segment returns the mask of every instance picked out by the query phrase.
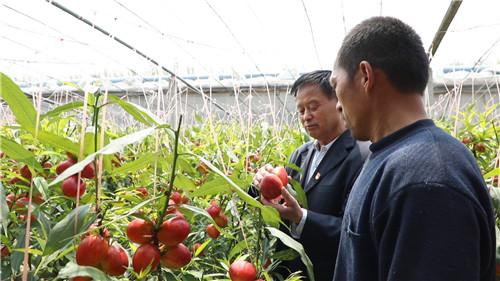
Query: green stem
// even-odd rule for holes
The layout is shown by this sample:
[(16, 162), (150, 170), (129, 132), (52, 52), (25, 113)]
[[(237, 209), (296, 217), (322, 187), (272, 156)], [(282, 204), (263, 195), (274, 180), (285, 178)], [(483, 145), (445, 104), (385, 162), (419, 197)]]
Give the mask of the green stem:
[(177, 129), (174, 133), (175, 133), (174, 152), (173, 163), (172, 167), (170, 180), (169, 185), (167, 189), (164, 194), (166, 199), (166, 200), (157, 220), (157, 223), (155, 228), (157, 231), (163, 222), (164, 216), (168, 207), (168, 205), (171, 193), (173, 188), (173, 184), (175, 179), (176, 173), (176, 166), (178, 155), (178, 147), (180, 131), (182, 120), (183, 115), (180, 115), (179, 121)]
[(71, 131), (68, 133), (68, 137), (71, 137), (76, 130), (77, 127), (75, 126), (73, 126)]
[(222, 208), (223, 212), (226, 208), (225, 209), (226, 200), (229, 201), (226, 197), (222, 197), (221, 201), (220, 202), (220, 207)]
[[(97, 106), (99, 101), (100, 95), (101, 97), (100, 93), (97, 93), (95, 97), (94, 110), (93, 122), (94, 130), (94, 153), (97, 152), (98, 134), (98, 124), (97, 126), (99, 115), (99, 107)], [(95, 183), (96, 209), (96, 213), (99, 214), (100, 210), (99, 203), (98, 205), (99, 195), (98, 189), (97, 164), (97, 157), (96, 157), (93, 162), (94, 169), (95, 173)]]
[(96, 108), (100, 108), (99, 109), (104, 107), (105, 106), (110, 105), (115, 103), (113, 102), (108, 102), (103, 104), (102, 104), (98, 107)]
[(256, 254), (256, 261), (260, 259), (260, 263), (258, 268), (261, 268), (263, 264), (265, 258), (261, 250), (261, 240), (263, 224), (261, 211), (262, 210), (258, 209), (258, 218), (257, 237), (257, 242), (256, 249), (257, 247)]
[(104, 228), (101, 228), (102, 225), (106, 214), (109, 208), (110, 207), (106, 208), (106, 205), (104, 209), (104, 210), (100, 215), (99, 220), (97, 224), (97, 229), (98, 227), (99, 233), (102, 237), (104, 233)]

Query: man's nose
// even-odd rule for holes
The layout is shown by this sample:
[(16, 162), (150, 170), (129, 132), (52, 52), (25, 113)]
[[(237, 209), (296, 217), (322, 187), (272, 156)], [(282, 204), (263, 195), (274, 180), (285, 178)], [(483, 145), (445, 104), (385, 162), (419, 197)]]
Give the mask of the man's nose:
[(303, 118), (305, 119), (303, 120), (310, 120), (312, 117), (311, 111), (306, 109), (304, 112)]

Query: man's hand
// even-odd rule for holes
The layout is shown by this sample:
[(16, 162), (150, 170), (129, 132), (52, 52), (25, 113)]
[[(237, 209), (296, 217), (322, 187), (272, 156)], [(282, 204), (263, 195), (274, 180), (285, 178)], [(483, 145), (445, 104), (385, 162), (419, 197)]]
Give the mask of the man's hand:
[[(290, 221), (298, 225), (302, 217), (302, 210), (296, 199), (288, 192), (286, 188), (281, 189), (281, 195), (277, 200), (275, 199), (270, 201), (261, 196), (261, 200), (265, 206), (267, 205), (277, 209), (281, 217)], [(278, 203), (281, 196), (284, 200), (283, 204)]]
[(266, 164), (260, 168), (259, 169), (255, 175), (253, 181), (253, 185), (257, 187), (258, 188), (260, 187), (260, 183), (266, 174), (274, 172), (273, 171), (273, 166), (269, 164)]

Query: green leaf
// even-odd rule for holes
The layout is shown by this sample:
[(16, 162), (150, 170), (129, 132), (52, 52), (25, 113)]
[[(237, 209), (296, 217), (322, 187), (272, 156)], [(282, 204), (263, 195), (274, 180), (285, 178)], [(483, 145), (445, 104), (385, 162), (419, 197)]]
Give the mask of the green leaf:
[(55, 108), (45, 113), (40, 116), (40, 120), (44, 119), (45, 118), (57, 116), (64, 112), (74, 109), (82, 107), (84, 103), (81, 101), (75, 101), (77, 102), (73, 102), (62, 105)]
[(495, 176), (500, 175), (500, 167), (498, 168), (497, 168), (485, 174), (484, 177), (486, 179), (491, 178)]
[(34, 186), (37, 190), (42, 196), (42, 198), (46, 200), (46, 199), (50, 198), (48, 196), (49, 193), (48, 190), (48, 186), (46, 181), (45, 178), (41, 177), (35, 177), (33, 180), (33, 182)]
[(49, 185), (49, 187), (54, 185), (62, 181), (66, 178), (74, 174), (79, 172), (88, 164), (93, 161), (97, 155), (102, 154), (113, 154), (122, 150), (126, 146), (133, 143), (140, 141), (146, 137), (154, 132), (155, 128), (151, 127), (137, 132), (135, 132), (117, 139), (113, 140), (107, 145), (95, 153), (89, 155), (81, 161), (68, 168), (53, 181)]
[(63, 84), (69, 86), (70, 86), (76, 89), (77, 90), (78, 90), (82, 93), (86, 92), (85, 91), (84, 89), (79, 86), (79, 85), (72, 82), (64, 81), (63, 80)]
[(179, 207), (179, 208), (183, 210), (187, 210), (197, 214), (199, 214), (206, 217), (210, 219), (212, 223), (217, 229), (220, 233), (226, 235), (224, 236), (230, 238), (234, 239), (234, 237), (230, 232), (226, 231), (222, 228), (217, 225), (214, 220), (208, 213), (207, 211), (201, 208), (191, 205), (184, 204)]
[(6, 101), (15, 117), (17, 122), (21, 125), (21, 127), (33, 133), (35, 130), (36, 116), (36, 112), (32, 102), (31, 102), (21, 90), (9, 77), (4, 74), (0, 72), (0, 97)]
[(210, 240), (207, 240), (202, 244), (201, 245), (196, 251), (194, 254), (194, 256), (199, 256), (207, 246), (212, 240), (208, 239)]
[[(265, 281), (273, 281), (273, 279), (269, 274), (267, 271), (264, 271), (262, 274), (264, 275)], [(292, 280), (288, 280), (286, 281), (290, 281)], [(300, 279), (297, 280), (300, 281)]]
[[(499, 217), (500, 215), (500, 190), (497, 188), (490, 188), (489, 191), (490, 195), (492, 199), (493, 208), (497, 217)], [(500, 240), (496, 240), (499, 241), (500, 241)]]
[(291, 249), (287, 249), (285, 250), (279, 251), (274, 253), (274, 254), (270, 257), (274, 259), (285, 260), (290, 261), (288, 260), (293, 260), (300, 256), (295, 250)]
[(277, 210), (269, 206), (265, 206), (253, 198), (246, 192), (244, 191), (228, 177), (222, 172), (208, 161), (202, 157), (191, 153), (188, 153), (197, 158), (202, 162), (206, 164), (209, 168), (220, 176), (227, 181), (230, 185), (230, 189), (235, 191), (241, 199), (245, 202), (250, 205), (261, 209), (261, 213), (265, 222), (269, 225), (274, 226), (278, 226), (281, 220), (279, 214)]
[(167, 158), (158, 158), (158, 168), (160, 169), (164, 169), (162, 170), (167, 171), (171, 170), (172, 165), (172, 161), (169, 161), (170, 156), (165, 157)]
[[(28, 252), (31, 255), (38, 256), (42, 255), (42, 252), (40, 250), (36, 249), (29, 249)], [(24, 253), (25, 249), (26, 248), (16, 248), (11, 251), (16, 252)]]
[(150, 135), (154, 132), (156, 128), (155, 127), (151, 127), (124, 136), (117, 139), (111, 140), (110, 143), (100, 150), (99, 149), (98, 153), (103, 154), (113, 154), (122, 150), (126, 146), (133, 143), (138, 142), (142, 140), (146, 137)]
[(203, 122), (203, 118), (199, 113), (195, 113), (195, 114), (194, 118), (196, 122), (201, 123)]
[[(291, 192), (297, 200), (298, 202), (303, 208), (308, 209), (308, 205), (306, 196), (304, 191), (300, 183), (300, 182), (297, 181), (293, 179), (291, 179), (290, 182), (294, 192)], [(287, 190), (290, 191), (289, 186), (287, 186)]]
[(134, 117), (137, 121), (147, 125), (149, 126), (153, 125), (157, 125), (161, 123), (157, 119), (153, 117), (154, 115), (150, 113), (145, 109), (139, 106), (132, 103), (130, 103), (112, 95), (108, 95), (108, 99), (113, 102), (117, 104), (121, 107), (128, 113)]
[(225, 152), (225, 153), (229, 158), (232, 162), (238, 162), (239, 160), (239, 159), (232, 150), (226, 143), (223, 143), (223, 148)]
[[(20, 270), (20, 266), (22, 265), (24, 257), (24, 252), (13, 252), (10, 257), (11, 267), (13, 272), (17, 272)], [(14, 248), (24, 248), (25, 244), (26, 228), (24, 227), (18, 234), (16, 238), (16, 244)]]
[(293, 163), (287, 163), (286, 166), (298, 172), (302, 171), (301, 170), (301, 168), (295, 164)]
[(103, 281), (110, 280), (106, 274), (98, 269), (94, 267), (86, 266), (80, 266), (76, 264), (73, 262), (68, 262), (64, 268), (63, 268), (59, 271), (58, 278), (67, 279), (69, 279), (73, 277), (81, 276), (92, 277), (94, 281), (95, 280), (101, 280)]
[(37, 220), (34, 224), (40, 234), (39, 236), (35, 236), (35, 239), (40, 239), (39, 243), (42, 249), (43, 247), (44, 249), (47, 240), (48, 238), (48, 234), (50, 231), (52, 223), (48, 217), (42, 212), (37, 210), (39, 209), (37, 208), (36, 207), (35, 211), (37, 215)]
[[(84, 155), (88, 155), (95, 152), (96, 151), (94, 143), (94, 133), (92, 132), (87, 132), (85, 133), (84, 142), (85, 143), (84, 150)], [(108, 171), (112, 171), (113, 167), (111, 161), (113, 159), (114, 155), (105, 155), (103, 158), (103, 170)], [(109, 144), (110, 142), (110, 137), (107, 131), (105, 131), (104, 138), (104, 145), (101, 144), (101, 132), (99, 129), (98, 131), (97, 150), (101, 149), (104, 146)], [(91, 129), (90, 126), (89, 129)]]
[(186, 191), (194, 190), (196, 187), (194, 183), (187, 177), (184, 175), (180, 173), (178, 173), (175, 178), (174, 182), (174, 186), (182, 190), (188, 190)]
[(103, 160), (103, 171), (106, 171), (111, 172), (113, 169), (112, 159), (114, 158), (114, 155), (104, 155)]
[(163, 196), (161, 194), (160, 196), (154, 197), (144, 201), (136, 205), (132, 208), (128, 209), (127, 207), (127, 212), (121, 215), (115, 217), (111, 220), (110, 221), (106, 220), (104, 224), (104, 226), (112, 225), (116, 223), (114, 222), (121, 221), (126, 218), (135, 213), (141, 208), (149, 204), (153, 204), (154, 201)]
[[(89, 93), (87, 97), (87, 103), (90, 105), (94, 105), (96, 100), (95, 94), (96, 90), (94, 91), (88, 91)], [(81, 88), (80, 89), (84, 94), (85, 92), (85, 90)], [(80, 87), (78, 86), (76, 85), (76, 87)]]
[(14, 280), (13, 275), (12, 277), (12, 273), (11, 264), (9, 263), (1, 263), (1, 267), (0, 269), (2, 281), (10, 280)]
[(48, 145), (73, 153), (74, 155), (78, 155), (79, 153), (79, 145), (76, 143), (64, 137), (59, 136), (45, 131), (39, 130), (38, 132), (38, 136), (37, 136), (40, 141), (46, 145)]
[(70, 244), (70, 246), (66, 248), (59, 251), (54, 252), (54, 253), (47, 256), (42, 257), (40, 262), (36, 268), (35, 273), (36, 274), (40, 271), (42, 271), (46, 269), (47, 265), (54, 261), (62, 259), (67, 257), (69, 253), (73, 252), (75, 249), (76, 245), (72, 244)]
[[(187, 172), (189, 174), (193, 174), (195, 170), (193, 168), (191, 164), (192, 163), (190, 163), (184, 159), (180, 157), (178, 157), (177, 160), (177, 164), (179, 167), (183, 172)], [(172, 159), (173, 161), (173, 156)]]
[[(49, 193), (48, 186), (46, 181), (45, 178), (41, 177), (35, 177), (33, 180), (33, 185), (36, 190), (33, 191), (33, 193), (39, 192), (44, 200), (50, 200)], [(37, 217), (37, 223), (40, 229), (40, 235), (43, 236), (44, 241), (48, 238), (48, 232), (50, 231), (51, 225), (51, 221), (47, 218), (43, 212), (38, 212)], [(41, 206), (34, 210), (37, 211), (38, 208), (42, 208), (43, 205), (39, 205)], [(45, 245), (45, 241), (42, 243)], [(45, 204), (47, 203), (42, 203)]]
[(81, 171), (87, 165), (93, 161), (95, 160), (96, 154), (94, 153), (95, 154), (88, 155), (86, 158), (79, 162), (73, 165), (68, 168), (49, 184), (49, 187), (57, 184), (62, 181), (68, 177), (77, 173)]
[(305, 251), (302, 245), (291, 237), (286, 234), (283, 232), (275, 228), (271, 227), (266, 227), (267, 230), (275, 237), (281, 240), (282, 243), (289, 247), (298, 252), (301, 258), (301, 260), (306, 267), (308, 272), (309, 279), (313, 281), (314, 281), (314, 277), (313, 266), (311, 261), (305, 252)]
[(248, 248), (248, 244), (247, 244), (245, 239), (240, 241), (231, 249), (230, 253), (229, 251), (228, 259), (231, 260), (243, 250)]
[(220, 194), (230, 191), (230, 186), (223, 178), (219, 177), (216, 178), (205, 183), (192, 193), (192, 196), (195, 197)]
[(7, 206), (5, 191), (3, 187), (2, 182), (0, 182), (0, 219), (2, 226), (3, 230), (6, 230), (9, 222), (9, 210)]
[(0, 150), (4, 151), (9, 157), (19, 162), (24, 163), (33, 169), (42, 170), (41, 166), (36, 159), (34, 154), (26, 149), (20, 144), (4, 137), (0, 135)]
[[(261, 213), (264, 220), (268, 225), (277, 227), (281, 221), (279, 214), (279, 212), (274, 208), (270, 206), (265, 206), (261, 204), (262, 205), (261, 209)], [(249, 196), (249, 197), (253, 199), (253, 198)]]
[(129, 172), (134, 171), (134, 172), (144, 168), (149, 164), (154, 162), (154, 153), (144, 153), (142, 156), (135, 160), (131, 162), (128, 162), (124, 164), (120, 167), (115, 169), (112, 171), (112, 175), (124, 175), (128, 173)]
[[(102, 148), (101, 141), (101, 133), (100, 129), (98, 132), (97, 143), (97, 150), (95, 149), (94, 140), (94, 130), (90, 127), (87, 128), (92, 129), (92, 132), (86, 132), (84, 138), (85, 147), (84, 148), (84, 154), (87, 155), (93, 153), (101, 148)], [(106, 134), (105, 137), (105, 144), (109, 144), (109, 138)]]
[(229, 178), (236, 184), (239, 186), (249, 186), (252, 184), (253, 178), (250, 174), (242, 173), (244, 174), (233, 173)]
[[(51, 230), (44, 251), (44, 256), (50, 255), (56, 251), (66, 248), (71, 242), (74, 236), (84, 232), (96, 218), (95, 214), (88, 214), (91, 207), (90, 204), (80, 206), (72, 211), (63, 219), (56, 224)], [(76, 233), (75, 231), (75, 216), (78, 220), (77, 222)]]
[[(303, 281), (304, 279), (303, 273), (301, 271), (297, 271), (292, 273), (283, 281)], [(272, 279), (266, 279), (266, 281), (272, 281)]]
[(199, 214), (208, 218), (213, 221), (212, 217), (209, 215), (207, 211), (203, 209), (192, 205), (182, 204), (181, 206), (180, 204), (180, 209), (183, 209), (191, 211), (197, 214)]

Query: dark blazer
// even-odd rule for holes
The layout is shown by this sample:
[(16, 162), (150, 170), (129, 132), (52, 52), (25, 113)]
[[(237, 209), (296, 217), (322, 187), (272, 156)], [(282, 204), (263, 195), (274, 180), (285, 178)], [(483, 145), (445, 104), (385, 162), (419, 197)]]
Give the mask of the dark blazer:
[[(314, 144), (311, 140), (294, 151), (290, 158), (290, 162), (300, 167), (301, 173), (287, 167), (287, 171), (291, 177), (300, 182), (306, 194), (308, 204), (306, 221), (299, 241), (304, 247), (307, 254), (313, 263), (315, 279), (319, 281), (332, 280), (340, 237), (340, 232), (343, 214), (348, 195), (355, 180), (358, 175), (369, 152), (367, 143), (357, 143), (351, 135), (350, 131), (344, 131), (337, 139), (329, 149), (307, 183), (306, 175), (313, 158)], [(307, 276), (307, 271), (299, 258), (292, 261), (288, 261), (283, 264), (292, 272), (300, 270)]]

